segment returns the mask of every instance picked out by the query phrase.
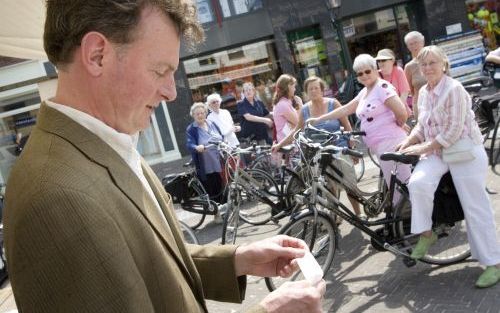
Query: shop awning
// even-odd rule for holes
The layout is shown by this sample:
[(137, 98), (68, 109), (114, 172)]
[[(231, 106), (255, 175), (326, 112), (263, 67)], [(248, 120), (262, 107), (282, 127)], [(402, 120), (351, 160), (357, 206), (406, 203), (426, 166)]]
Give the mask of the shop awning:
[(43, 48), (43, 32), (45, 17), (45, 0), (0, 0), (0, 56), (5, 56), (26, 59), (47, 59), (46, 55)]

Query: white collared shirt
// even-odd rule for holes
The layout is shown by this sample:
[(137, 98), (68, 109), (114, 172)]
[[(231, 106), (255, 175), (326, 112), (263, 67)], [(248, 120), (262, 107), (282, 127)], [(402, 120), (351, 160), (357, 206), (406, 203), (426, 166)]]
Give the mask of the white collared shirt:
[(152, 189), (143, 173), (141, 165), (141, 157), (137, 150), (138, 134), (130, 135), (118, 132), (100, 120), (86, 113), (65, 105), (55, 103), (49, 100), (45, 100), (46, 104), (50, 107), (62, 113), (67, 116), (93, 133), (110, 146), (127, 164), (139, 179), (146, 190), (151, 197), (156, 206), (160, 214), (168, 227), (168, 224)]

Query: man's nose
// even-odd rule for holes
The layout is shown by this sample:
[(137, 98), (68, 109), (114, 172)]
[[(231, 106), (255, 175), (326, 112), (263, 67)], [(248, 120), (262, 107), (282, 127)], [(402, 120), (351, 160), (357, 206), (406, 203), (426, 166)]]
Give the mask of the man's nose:
[(168, 78), (166, 82), (161, 86), (159, 91), (160, 91), (161, 96), (163, 97), (165, 101), (170, 102), (175, 100), (177, 95), (176, 87), (175, 82), (173, 75), (172, 76)]

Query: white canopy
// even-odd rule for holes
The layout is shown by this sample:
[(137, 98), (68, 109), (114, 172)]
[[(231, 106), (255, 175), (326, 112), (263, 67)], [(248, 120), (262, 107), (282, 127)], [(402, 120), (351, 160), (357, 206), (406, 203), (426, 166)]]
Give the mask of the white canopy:
[(5, 56), (26, 59), (48, 59), (43, 48), (43, 33), (45, 17), (45, 0), (0, 0), (0, 56)]

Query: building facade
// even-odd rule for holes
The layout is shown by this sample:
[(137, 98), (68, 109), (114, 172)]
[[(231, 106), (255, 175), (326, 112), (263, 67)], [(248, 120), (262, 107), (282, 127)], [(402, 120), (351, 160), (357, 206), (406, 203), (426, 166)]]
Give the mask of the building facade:
[[(382, 0), (342, 1), (340, 8), (334, 9), (330, 4), (337, 1), (326, 0), (198, 0), (199, 16), (206, 30), (206, 42), (194, 52), (182, 49), (180, 67), (177, 75), (178, 99), (167, 107), (178, 118), (172, 122), (181, 153), (186, 155), (184, 132), (186, 125), (190, 122), (189, 107), (194, 101), (201, 101), (213, 91), (220, 92), (230, 110), (236, 105), (231, 96), (237, 101), (240, 97), (239, 83), (248, 81), (253, 82), (261, 99), (268, 105), (273, 89), (273, 83), (282, 72), (296, 76), (300, 85), (307, 77), (314, 75), (322, 77), (328, 85), (327, 95), (335, 95), (345, 79), (351, 60), (360, 53), (376, 54), (379, 49), (390, 48), (394, 50), (401, 65), (409, 61), (411, 57), (404, 44), (404, 35), (412, 30), (417, 30), (424, 34), (428, 44), (433, 40), (453, 33), (470, 31), (474, 25), (470, 19), (471, 7), (488, 7), (491, 13), (498, 11), (498, 1), (431, 0)], [(343, 35), (346, 44), (343, 52), (341, 41)]]

